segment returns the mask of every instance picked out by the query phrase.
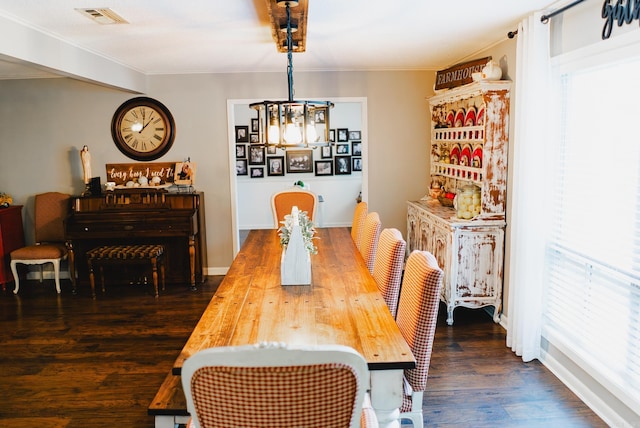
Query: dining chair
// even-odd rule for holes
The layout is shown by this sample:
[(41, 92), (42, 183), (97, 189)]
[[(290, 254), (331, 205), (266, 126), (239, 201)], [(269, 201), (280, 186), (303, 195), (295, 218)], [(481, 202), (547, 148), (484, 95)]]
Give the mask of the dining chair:
[(395, 319), (396, 314), (402, 276), (404, 260), (406, 251), (406, 241), (403, 239), (402, 234), (398, 229), (392, 228), (384, 228), (380, 234), (377, 250), (374, 262), (373, 276), (385, 301)]
[(373, 273), (374, 263), (382, 226), (381, 221), (377, 212), (369, 212), (365, 218), (359, 249), (362, 256), (370, 272)]
[(290, 214), (293, 206), (297, 206), (300, 211), (306, 211), (310, 221), (314, 220), (318, 204), (318, 199), (316, 194), (308, 190), (303, 189), (299, 187), (294, 187), (274, 193), (271, 198), (271, 204), (274, 222), (274, 228), (279, 229), (282, 225), (281, 223), (284, 219), (285, 215)]
[(368, 214), (368, 205), (366, 201), (362, 201), (356, 204), (354, 211), (353, 218), (351, 228), (351, 235), (353, 240), (358, 248), (359, 249), (361, 237), (365, 219)]
[(443, 272), (439, 267), (435, 258), (432, 254), (426, 251), (414, 250), (408, 257), (403, 278), (398, 306), (396, 321), (401, 332), (409, 345), (416, 360), (416, 368), (404, 370), (404, 388), (403, 401), (400, 411), (400, 419), (410, 419), (414, 428), (420, 428), (424, 426), (422, 408), (423, 395), (426, 387), (433, 342), (436, 326), (439, 303), (439, 297), (443, 279)]
[(341, 345), (322, 345), (303, 347), (295, 347), (280, 343), (263, 343), (255, 345), (234, 346), (209, 348), (196, 353), (185, 361), (182, 368), (181, 379), (191, 419), (188, 426), (205, 428), (216, 427), (252, 428), (311, 427), (339, 428), (365, 426), (377, 426), (377, 419), (366, 396), (369, 382), (369, 373), (367, 363), (361, 355), (352, 348)]
[(64, 220), (69, 212), (69, 203), (70, 195), (57, 192), (47, 192), (35, 196), (34, 209), (35, 244), (19, 248), (10, 253), (11, 260), (10, 265), (15, 281), (14, 295), (18, 293), (20, 285), (17, 269), (17, 264), (34, 265), (40, 265), (40, 282), (43, 282), (43, 264), (53, 263), (55, 284), (57, 293), (61, 293), (60, 284), (60, 262), (67, 257), (67, 249), (65, 242)]

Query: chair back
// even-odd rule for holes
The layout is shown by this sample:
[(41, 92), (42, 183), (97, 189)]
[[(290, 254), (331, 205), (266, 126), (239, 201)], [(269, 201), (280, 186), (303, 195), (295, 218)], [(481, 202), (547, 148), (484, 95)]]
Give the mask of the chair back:
[(361, 201), (355, 206), (353, 217), (351, 229), (351, 235), (353, 240), (358, 248), (359, 249), (365, 219), (368, 214), (368, 205), (365, 201)]
[(274, 221), (274, 228), (279, 229), (282, 225), (280, 222), (284, 220), (285, 215), (290, 214), (293, 206), (297, 206), (300, 211), (306, 211), (310, 220), (314, 222), (318, 201), (317, 195), (313, 192), (296, 187), (278, 192), (272, 195), (271, 202), (272, 210)]
[(406, 243), (400, 231), (394, 228), (385, 228), (380, 234), (377, 251), (374, 262), (373, 276), (393, 316), (396, 316), (397, 307), (402, 277), (403, 264), (406, 250)]
[(370, 272), (373, 273), (374, 263), (382, 226), (381, 221), (377, 212), (372, 212), (367, 214), (364, 223), (359, 249), (362, 256)]
[(276, 343), (268, 344), (210, 348), (196, 353), (185, 361), (181, 375), (188, 410), (196, 427), (274, 427), (334, 427), (339, 428), (359, 426), (363, 403), (369, 379), (367, 363), (361, 355), (351, 348), (339, 345), (328, 345), (298, 348)]
[(65, 242), (64, 222), (69, 212), (70, 208), (69, 203), (70, 195), (57, 192), (49, 192), (35, 195), (34, 209), (35, 229), (35, 239), (36, 243), (45, 243)]
[(431, 355), (436, 326), (440, 291), (442, 286), (443, 272), (438, 266), (436, 259), (432, 254), (426, 251), (414, 250), (410, 255), (407, 261), (399, 299), (396, 321), (402, 334), (409, 345), (416, 360), (416, 368), (405, 371), (405, 377), (414, 391), (425, 391)]

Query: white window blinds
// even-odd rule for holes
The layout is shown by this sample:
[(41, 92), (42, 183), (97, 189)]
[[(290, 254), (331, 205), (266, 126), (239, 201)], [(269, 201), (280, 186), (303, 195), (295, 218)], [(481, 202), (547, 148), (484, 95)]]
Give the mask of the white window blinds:
[(561, 133), (559, 146), (554, 148), (557, 162), (553, 169), (554, 182), (550, 240), (547, 248), (545, 272), (547, 288), (545, 295), (542, 336), (559, 348), (630, 407), (640, 407), (640, 112), (640, 85), (636, 82), (640, 72), (640, 59), (624, 62), (558, 73), (561, 90)]

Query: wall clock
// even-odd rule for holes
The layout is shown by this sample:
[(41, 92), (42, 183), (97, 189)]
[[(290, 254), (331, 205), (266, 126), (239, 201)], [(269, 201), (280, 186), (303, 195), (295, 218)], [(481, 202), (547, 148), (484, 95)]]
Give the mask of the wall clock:
[(175, 122), (169, 110), (159, 101), (146, 97), (136, 97), (125, 102), (115, 111), (111, 125), (111, 131), (114, 142), (120, 151), (130, 158), (140, 161), (149, 161), (157, 159), (166, 153), (172, 146), (175, 136)]

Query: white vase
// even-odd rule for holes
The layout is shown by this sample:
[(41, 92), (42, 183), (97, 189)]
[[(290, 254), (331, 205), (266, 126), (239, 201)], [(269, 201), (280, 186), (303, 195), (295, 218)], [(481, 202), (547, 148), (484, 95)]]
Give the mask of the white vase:
[(295, 219), (288, 243), (282, 254), (281, 263), (281, 285), (311, 285), (311, 260), (309, 251), (305, 247), (303, 238), (297, 215), (295, 215)]

